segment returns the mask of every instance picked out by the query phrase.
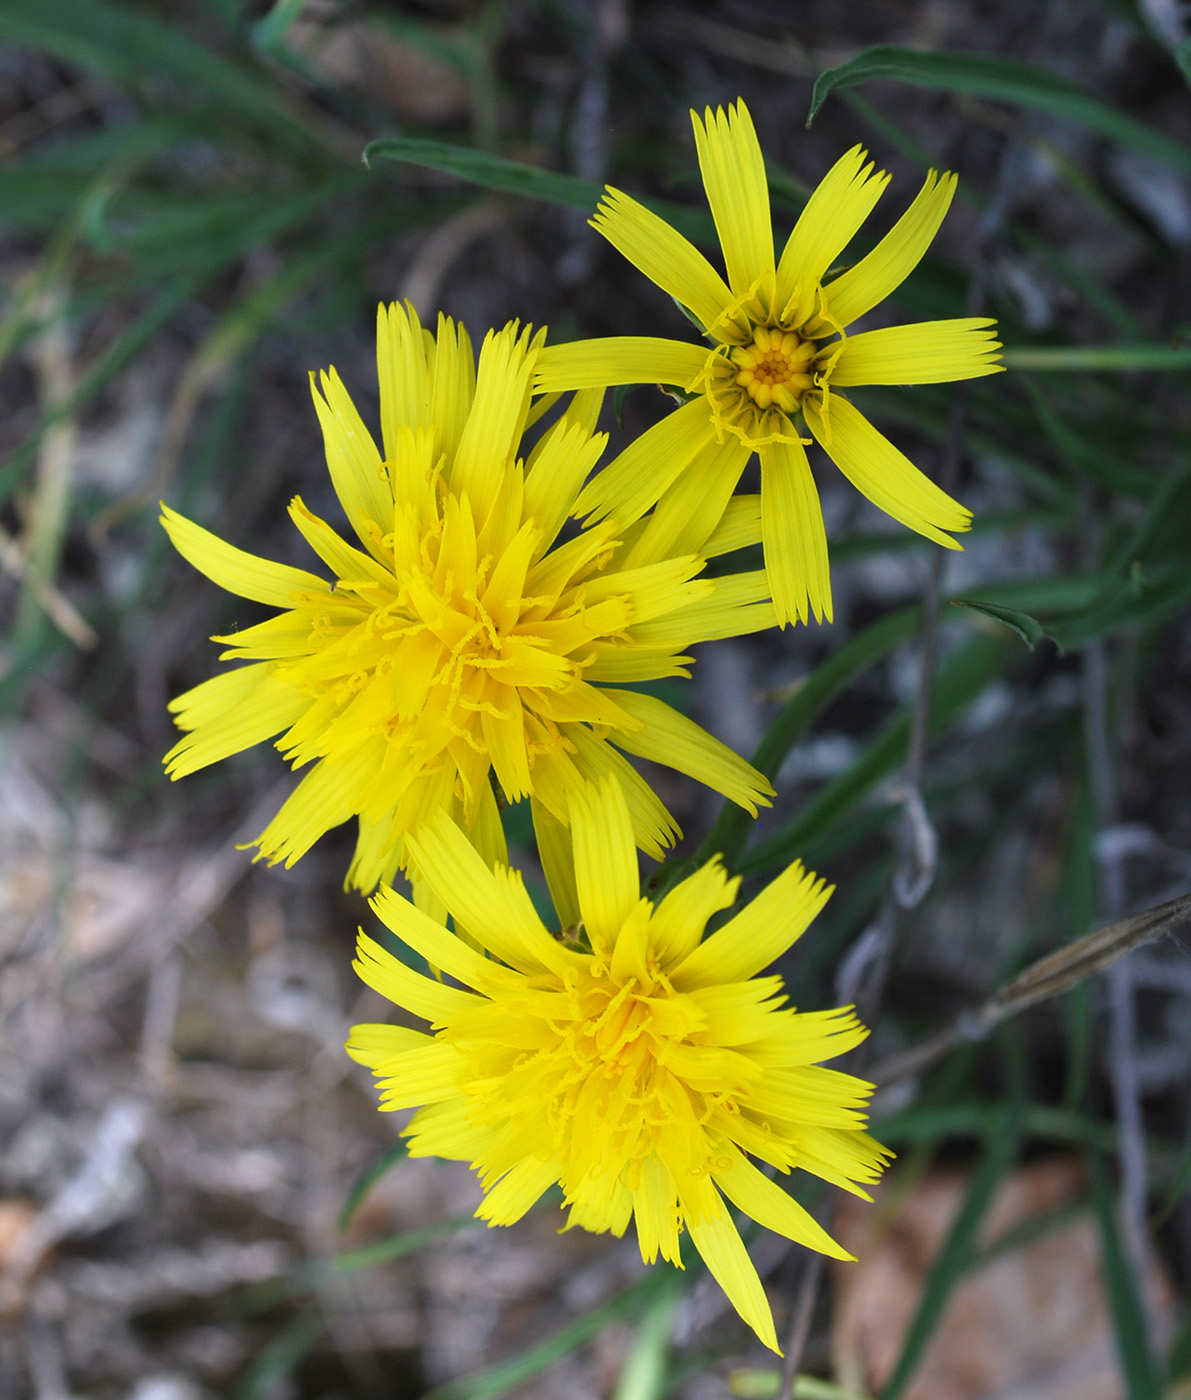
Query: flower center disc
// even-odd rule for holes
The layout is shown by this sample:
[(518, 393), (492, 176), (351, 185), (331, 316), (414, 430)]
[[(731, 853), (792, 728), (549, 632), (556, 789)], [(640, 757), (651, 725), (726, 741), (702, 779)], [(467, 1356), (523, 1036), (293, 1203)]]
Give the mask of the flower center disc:
[(796, 409), (804, 394), (813, 387), (813, 377), (809, 370), (816, 351), (815, 343), (803, 340), (796, 334), (769, 327), (756, 327), (751, 344), (734, 350), (731, 357), (738, 370), (736, 381), (763, 411), (774, 405), (788, 413)]

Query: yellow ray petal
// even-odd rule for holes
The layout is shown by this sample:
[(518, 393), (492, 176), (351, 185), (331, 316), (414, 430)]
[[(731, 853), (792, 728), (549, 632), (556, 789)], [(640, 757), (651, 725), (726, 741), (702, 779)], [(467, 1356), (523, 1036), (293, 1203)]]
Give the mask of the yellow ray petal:
[(325, 636), (352, 629), (367, 616), (360, 608), (329, 605), (324, 608), (303, 608), (289, 610), (252, 626), (223, 635), (213, 635), (211, 640), (226, 644), (229, 649), (220, 654), (219, 660), (277, 659), (307, 655), (322, 643)]
[(553, 1156), (543, 1161), (531, 1156), (521, 1160), (488, 1191), (475, 1213), (477, 1218), (485, 1220), (491, 1225), (510, 1225), (521, 1219), (549, 1187), (558, 1182), (559, 1166)]
[(203, 725), (221, 720), (231, 712), (246, 703), (267, 683), (274, 668), (263, 663), (224, 670), (170, 701), (168, 705), (178, 727), (184, 730), (193, 730)]
[(684, 772), (729, 798), (756, 816), (758, 806), (768, 806), (774, 790), (767, 779), (730, 749), (672, 707), (651, 696), (626, 690), (617, 692), (622, 707), (644, 724), (642, 730), (630, 733), (616, 732), (615, 742), (627, 751)]
[(417, 1111), (401, 1135), (409, 1140), (409, 1156), (416, 1157), (436, 1156), (470, 1162), (480, 1159), (496, 1136), (496, 1132), (491, 1126), (474, 1124), (470, 1117), (470, 1099), (464, 1095), (458, 1098), (427, 1106)]
[(702, 177), (723, 251), (731, 290), (738, 296), (745, 295), (760, 276), (774, 272), (774, 252), (769, 197), (763, 158), (752, 120), (743, 99), (723, 110), (706, 109), (702, 123), (693, 111), (691, 116)]
[(701, 1256), (740, 1316), (754, 1331), (763, 1344), (780, 1355), (772, 1313), (756, 1270), (728, 1213), (725, 1209), (718, 1218), (700, 1220), (688, 1219), (687, 1226), (693, 1241)]
[(498, 963), (482, 956), (445, 928), (441, 922), (425, 913), (390, 887), (384, 886), (368, 900), (374, 913), (394, 934), (432, 965), (471, 987), (491, 994), (495, 984), (498, 988), (509, 972)]
[(803, 404), (807, 425), (836, 465), (868, 499), (900, 523), (948, 548), (962, 549), (944, 530), (964, 531), (971, 527), (971, 512), (946, 494), (868, 422), (859, 410), (841, 396), (831, 397), (829, 430), (812, 399)]
[(393, 511), (393, 494), (384, 466), (376, 449), (337, 373), (333, 369), (320, 374), (325, 397), (316, 388), (314, 373), (310, 377), (311, 394), (323, 434), (326, 460), (334, 489), (352, 528), (368, 550), (379, 558), (384, 553), (379, 540), (390, 529)]
[(630, 524), (652, 506), (677, 477), (702, 452), (715, 450), (714, 431), (706, 399), (700, 399), (680, 407), (644, 433), (588, 483), (575, 504), (575, 514), (600, 519), (612, 515), (621, 526)]
[(526, 333), (518, 335), (515, 322), (498, 332), (490, 330), (482, 345), (476, 379), (476, 393), (452, 464), (450, 482), (452, 490), (469, 498), (477, 522), (484, 522), (497, 499), (508, 462), (515, 456), (528, 407), (535, 354), (530, 350)]
[(998, 373), (1004, 368), (996, 361), (1001, 347), (992, 328), (997, 323), (989, 318), (958, 318), (871, 330), (848, 338), (831, 373), (830, 386), (921, 384), (956, 381)]
[(845, 1053), (863, 1042), (870, 1032), (860, 1022), (851, 1008), (836, 1008), (828, 1011), (799, 1013), (768, 1027), (763, 1037), (749, 1045), (749, 1056), (766, 1067), (791, 1066), (816, 1063)]
[(736, 495), (730, 500), (718, 525), (705, 542), (701, 551), (705, 557), (711, 558), (760, 543), (762, 538), (760, 498), (758, 494)]
[(615, 945), (623, 926), (636, 907), (640, 896), (637, 854), (625, 795), (616, 779), (609, 777), (569, 793), (569, 810), (579, 908), (594, 949), (608, 953)]
[(481, 724), (484, 742), (497, 778), (507, 799), (516, 802), (529, 795), (532, 789), (532, 780), (527, 753), (522, 699), (517, 688), (513, 686), (501, 686), (500, 708), (499, 713), (487, 708), (481, 712)]
[(641, 1165), (639, 1181), (633, 1193), (634, 1216), (640, 1250), (645, 1263), (654, 1263), (659, 1251), (664, 1259), (681, 1268), (681, 1257), (678, 1228), (677, 1191), (672, 1175), (655, 1153), (651, 1152)]
[(498, 866), (507, 866), (509, 862), (508, 845), (496, 796), (490, 782), (482, 785), (479, 805), (475, 820), (467, 830), (468, 838), (488, 867), (495, 871)]
[(586, 478), (598, 460), (607, 442), (607, 434), (591, 435), (585, 427), (570, 422), (564, 417), (548, 431), (526, 474), (524, 489), (524, 509), (526, 517), (533, 519), (539, 530), (538, 554), (544, 552), (554, 540), (574, 506), (575, 500)]
[(309, 511), (299, 496), (295, 496), (289, 506), (290, 518), (311, 547), (336, 576), (337, 580), (351, 582), (374, 582), (396, 591), (397, 583), (391, 572), (374, 558), (347, 544), (330, 525)]
[(806, 623), (812, 611), (817, 621), (832, 621), (833, 613), (826, 537), (818, 494), (805, 451), (800, 442), (772, 443), (761, 449), (761, 522), (766, 568), (779, 625), (797, 621)]
[(345, 1050), (352, 1059), (370, 1068), (388, 1061), (410, 1050), (423, 1048), (433, 1041), (427, 1034), (406, 1027), (379, 1023), (364, 1023), (352, 1026)]
[[(681, 831), (657, 795), (628, 761), (607, 740), (597, 737), (585, 725), (563, 725), (559, 732), (574, 746), (573, 763), (580, 776), (592, 783), (608, 775), (616, 779), (626, 799), (636, 845), (653, 859), (661, 859), (665, 851), (681, 838)], [(630, 692), (618, 691), (619, 700)]]
[(833, 319), (845, 327), (882, 301), (913, 271), (931, 243), (950, 205), (958, 179), (951, 172), (939, 177), (931, 169), (917, 197), (907, 211), (872, 250), (825, 288), (827, 307)]
[(733, 434), (726, 434), (724, 442), (698, 455), (661, 498), (647, 520), (646, 527), (623, 561), (628, 568), (687, 553), (702, 554), (704, 543), (720, 525), (731, 496), (751, 455), (749, 447)]
[(705, 257), (685, 238), (660, 217), (626, 194), (609, 186), (590, 223), (643, 273), (692, 312), (703, 326), (710, 326), (733, 299), (730, 289)]
[(830, 1257), (842, 1260), (853, 1260), (854, 1256), (840, 1246), (806, 1209), (776, 1183), (752, 1165), (736, 1147), (725, 1143), (713, 1174), (714, 1182), (734, 1204), (762, 1226)]
[(413, 430), (430, 427), (430, 382), (423, 332), (416, 310), (409, 301), (378, 306), (376, 344), (381, 425), (386, 461), (396, 461), (399, 448), (398, 428), (403, 425)]
[(327, 831), (347, 820), (357, 812), (366, 786), (382, 763), (386, 745), (383, 739), (374, 737), (365, 740), (352, 752), (319, 761), (298, 785), (255, 843), (270, 864), (284, 860), (288, 869)]
[(706, 925), (713, 915), (733, 905), (740, 886), (740, 877), (729, 878), (717, 857), (673, 887), (656, 907), (651, 924), (651, 948), (664, 968), (679, 964), (698, 945)]
[(585, 663), (583, 675), (591, 682), (608, 683), (626, 683), (670, 677), (689, 677), (693, 657), (676, 653), (673, 647), (647, 647), (631, 642), (594, 643), (590, 649), (591, 660)]
[(863, 148), (857, 145), (839, 159), (812, 194), (788, 239), (777, 270), (776, 305), (779, 313), (800, 286), (817, 283), (852, 238), (872, 210), (890, 178), (884, 171), (876, 173)]
[(609, 597), (627, 595), (630, 601), (632, 622), (641, 623), (712, 596), (715, 588), (711, 580), (694, 578), (703, 568), (703, 561), (694, 555), (671, 557), (636, 568), (620, 570), (599, 575), (582, 586), (585, 602), (598, 603)]
[(353, 967), (362, 980), (381, 995), (433, 1025), (443, 1025), (481, 1002), (476, 996), (415, 972), (361, 931), (358, 937), (356, 958)]
[(160, 519), (175, 548), (188, 562), (222, 588), (251, 600), (285, 608), (300, 602), (330, 596), (329, 583), (309, 572), (271, 561), (238, 549), (161, 503)]
[(581, 918), (575, 881), (573, 849), (569, 828), (560, 821), (536, 798), (531, 798), (531, 813), (539, 856), (561, 929), (574, 928)]
[(382, 1111), (394, 1111), (452, 1099), (462, 1091), (467, 1062), (453, 1046), (445, 1042), (432, 1040), (427, 1046), (403, 1053), (388, 1075), (383, 1070), (378, 1077)]
[[(593, 435), (596, 431), (605, 396), (603, 387), (583, 390), (575, 392), (561, 420), (576, 426), (580, 426)], [(545, 345), (539, 353), (539, 364), (541, 354), (545, 354)]]
[(792, 1070), (770, 1069), (761, 1082), (754, 1083), (741, 1100), (742, 1106), (765, 1120), (788, 1117), (802, 1124), (847, 1130), (863, 1126), (871, 1086), (837, 1071), (818, 1066), (809, 1066)]
[(715, 591), (709, 598), (692, 603), (665, 616), (632, 628), (633, 639), (649, 646), (689, 646), (696, 642), (742, 635), (777, 625), (777, 616), (769, 599), (770, 585), (764, 569), (714, 578)]
[(795, 862), (766, 887), (748, 906), (699, 945), (670, 975), (674, 985), (684, 991), (722, 983), (742, 982), (766, 968), (804, 932), (830, 896), (833, 888)]
[(466, 328), (440, 313), (434, 346), (430, 354), (431, 384), (431, 403), (430, 420), (437, 430), (437, 447), (449, 460), (453, 459), (461, 441), (475, 395), (476, 381), (475, 355)]
[(539, 354), (535, 372), (535, 388), (539, 392), (563, 389), (580, 389), (630, 384), (655, 383), (685, 387), (701, 373), (707, 361), (708, 350), (696, 344), (653, 337), (611, 337), (546, 346)]
[(220, 719), (208, 721), (182, 738), (164, 758), (169, 777), (177, 779), (272, 737), (290, 726), (310, 706), (310, 699), (285, 682), (267, 676), (248, 693), (240, 704)]
[(445, 812), (437, 812), (405, 840), (417, 869), (460, 922), (482, 939), (484, 946), (510, 967), (531, 975), (545, 968), (558, 969), (567, 965), (568, 954), (547, 932), (533, 908), (518, 872), (489, 870), (480, 855)]

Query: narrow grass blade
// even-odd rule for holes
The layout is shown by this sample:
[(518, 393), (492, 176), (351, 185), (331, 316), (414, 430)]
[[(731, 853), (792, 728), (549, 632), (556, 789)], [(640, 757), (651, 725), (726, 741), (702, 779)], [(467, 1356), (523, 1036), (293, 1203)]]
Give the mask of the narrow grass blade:
[[(776, 1400), (781, 1388), (782, 1374), (778, 1369), (742, 1367), (729, 1372), (730, 1394), (740, 1400)], [(868, 1400), (868, 1398), (822, 1378), (800, 1373), (794, 1380), (792, 1400)]]
[[(828, 658), (802, 681), (771, 723), (750, 762), (769, 779), (774, 779), (784, 759), (825, 707), (860, 674), (914, 636), (920, 622), (921, 609), (912, 606), (887, 616), (872, 624)], [(735, 804), (725, 804), (694, 859), (699, 865), (718, 852), (731, 868), (756, 820)]]
[(1032, 372), (1091, 372), (1191, 371), (1191, 346), (1138, 344), (1109, 346), (1058, 346), (1010, 347), (1003, 352), (1002, 361), (1008, 370)]
[(830, 92), (881, 78), (1004, 102), (1045, 112), (1086, 128), (1120, 144), (1152, 155), (1179, 169), (1191, 172), (1191, 149), (1153, 126), (1132, 118), (1067, 79), (1045, 69), (997, 57), (970, 54), (925, 52), (888, 45), (867, 49), (848, 62), (821, 73), (815, 83), (806, 125), (810, 126)]
[(240, 66), (182, 31), (129, 4), (81, 3), (77, 0), (5, 0), (0, 7), (0, 34), (15, 42), (30, 45), (128, 86), (137, 86), (149, 74), (202, 93), (215, 111), (245, 123), (292, 148), (310, 148), (313, 138), (266, 75)]
[(645, 1309), (619, 1379), (613, 1400), (662, 1400), (668, 1388), (670, 1336), (674, 1313), (682, 1296), (680, 1280), (676, 1277), (670, 1280), (670, 1287), (659, 1291)]
[(368, 1269), (415, 1252), (435, 1240), (477, 1222), (474, 1214), (460, 1214), (418, 1229), (405, 1232), (397, 1236), (355, 1250), (334, 1255), (323, 1265), (321, 1261), (314, 1267), (321, 1269), (328, 1267), (336, 1274), (346, 1274)]
[(430, 1392), (424, 1400), (496, 1400), (570, 1353), (594, 1337), (606, 1323), (640, 1306), (660, 1288), (670, 1286), (670, 1282), (656, 1269), (648, 1276), (510, 1360), (447, 1383)]
[(341, 1232), (347, 1229), (360, 1205), (374, 1187), (394, 1166), (408, 1155), (408, 1142), (404, 1139), (399, 1139), (387, 1147), (372, 1165), (361, 1174), (349, 1192), (338, 1218), (338, 1227)]
[[(369, 167), (374, 160), (402, 161), (446, 172), (486, 188), (574, 208), (593, 214), (605, 188), (577, 177), (553, 172), (471, 148), (417, 138), (391, 137), (370, 142), (363, 154), (363, 162)], [(640, 201), (689, 238), (707, 244), (715, 244), (716, 235), (710, 215), (672, 202), (642, 197)]]
[(964, 1200), (939, 1253), (924, 1283), (917, 1308), (905, 1335), (900, 1356), (879, 1400), (897, 1400), (912, 1378), (941, 1321), (952, 1294), (967, 1266), (976, 1243), (977, 1234), (1002, 1178), (1011, 1166), (1017, 1151), (1018, 1139), (1014, 1125), (1004, 1120), (1000, 1131), (990, 1134), (988, 1146), (970, 1181)]
[[(968, 599), (954, 598), (950, 600), (952, 606), (973, 611), (1008, 627), (1018, 635), (1032, 652), (1043, 640), (1055, 640), (1038, 621), (1026, 612), (999, 604)], [(1063, 649), (1059, 646), (1060, 655)]]
[(1112, 492), (1144, 497), (1151, 495), (1154, 487), (1154, 477), (1151, 471), (1141, 470), (1124, 459), (1122, 454), (1113, 450), (1111, 443), (1095, 441), (1086, 431), (1078, 431), (1063, 413), (1058, 411), (1027, 374), (1021, 381), (1043, 434), (1059, 459), (1075, 480), (1088, 476)]
[(206, 273), (197, 273), (187, 278), (181, 278), (166, 288), (115, 340), (84, 375), (71, 398), (54, 413), (46, 417), (14, 451), (0, 468), (0, 504), (5, 501), (36, 452), (42, 436), (49, 427), (78, 410), (136, 355), (195, 293), (206, 277)]
[(256, 1358), (244, 1376), (231, 1392), (230, 1400), (254, 1400), (269, 1393), (278, 1383), (285, 1380), (317, 1342), (326, 1328), (319, 1310), (311, 1307), (298, 1314), (277, 1337), (270, 1342)]
[(1122, 1375), (1129, 1400), (1159, 1400), (1163, 1393), (1148, 1339), (1144, 1307), (1139, 1294), (1139, 1282), (1129, 1265), (1118, 1231), (1114, 1197), (1103, 1161), (1099, 1154), (1089, 1154), (1088, 1162), (1093, 1206), (1100, 1232), (1101, 1258), (1109, 1308), (1112, 1317)]
[[(838, 822), (880, 781), (888, 776), (904, 761), (909, 735), (909, 713), (906, 709), (887, 725), (847, 769), (815, 795), (794, 821), (744, 852), (735, 865), (740, 874), (759, 873), (787, 863)], [(1008, 655), (1002, 639), (976, 635), (960, 646), (940, 669), (932, 715), (932, 733), (944, 730), (969, 706), (1000, 671)]]

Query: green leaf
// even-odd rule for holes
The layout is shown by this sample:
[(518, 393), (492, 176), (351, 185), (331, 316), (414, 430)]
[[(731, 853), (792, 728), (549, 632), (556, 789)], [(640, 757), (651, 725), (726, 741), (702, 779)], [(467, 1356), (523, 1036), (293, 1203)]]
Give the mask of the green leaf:
[(1101, 1260), (1122, 1374), (1129, 1400), (1159, 1400), (1163, 1393), (1150, 1347), (1144, 1308), (1139, 1291), (1139, 1281), (1125, 1253), (1117, 1226), (1116, 1205), (1101, 1155), (1093, 1153), (1087, 1157), (1093, 1205), (1101, 1236)]
[(1185, 38), (1173, 49), (1173, 57), (1187, 83), (1191, 86), (1191, 38)]
[(1126, 115), (1069, 80), (1047, 70), (997, 57), (970, 54), (922, 52), (894, 46), (879, 46), (866, 50), (846, 63), (821, 73), (815, 83), (806, 125), (810, 126), (830, 92), (881, 78), (999, 101), (1045, 112), (1080, 125), (1118, 143), (1149, 154), (1185, 171), (1191, 171), (1191, 149), (1158, 129)]
[(408, 1142), (400, 1137), (387, 1147), (376, 1160), (360, 1176), (350, 1190), (338, 1218), (338, 1228), (341, 1232), (347, 1229), (360, 1205), (376, 1184), (398, 1163), (408, 1155)]
[[(475, 149), (421, 138), (389, 137), (370, 142), (362, 156), (365, 166), (380, 159), (406, 162), (446, 172), (486, 188), (578, 209), (593, 214), (605, 188), (574, 176), (556, 173)], [(704, 243), (716, 243), (715, 227), (709, 214), (667, 201), (640, 196), (640, 201), (689, 238)]]
[(1007, 348), (1001, 357), (1007, 369), (1016, 371), (1067, 372), (1106, 371), (1110, 372), (1177, 371), (1191, 371), (1191, 346), (1179, 346), (1144, 344), (1129, 344), (1113, 346), (1048, 346)]
[(1043, 640), (1055, 641), (1040, 623), (1030, 615), (1020, 610), (1000, 604), (967, 599), (951, 598), (950, 602), (952, 606), (973, 610), (1009, 627), (1016, 632), (1032, 651)]
[(910, 1381), (930, 1341), (937, 1329), (953, 1292), (968, 1264), (978, 1232), (997, 1188), (1016, 1155), (1018, 1142), (1014, 1124), (1004, 1115), (1001, 1131), (991, 1135), (984, 1155), (972, 1176), (959, 1211), (924, 1283), (915, 1312), (904, 1338), (901, 1353), (881, 1396), (881, 1400), (896, 1400)]

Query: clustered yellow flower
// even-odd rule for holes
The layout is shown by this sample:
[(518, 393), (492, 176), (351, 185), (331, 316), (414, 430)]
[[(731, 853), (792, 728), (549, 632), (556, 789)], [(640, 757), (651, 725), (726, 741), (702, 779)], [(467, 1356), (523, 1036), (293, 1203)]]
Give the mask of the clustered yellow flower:
[(588, 485), (576, 504), (580, 514), (633, 521), (651, 507), (682, 522), (675, 539), (697, 550), (708, 527), (705, 500), (727, 501), (754, 451), (761, 465), (760, 526), (772, 594), (780, 622), (832, 619), (826, 536), (803, 433), (805, 428), (856, 487), (891, 517), (946, 547), (960, 548), (946, 532), (969, 529), (971, 514), (926, 477), (838, 391), (852, 386), (936, 383), (997, 373), (997, 344), (988, 318), (963, 318), (849, 333), (848, 328), (898, 287), (920, 262), (951, 203), (956, 177), (930, 172), (917, 198), (889, 233), (862, 259), (832, 277), (833, 263), (871, 212), (888, 181), (856, 146), (838, 161), (812, 195), (776, 261), (763, 155), (746, 106), (692, 116), (701, 173), (723, 250), (728, 281), (677, 230), (628, 195), (609, 187), (592, 224), (703, 328), (708, 345), (651, 337), (617, 337), (548, 347), (538, 361), (537, 386), (544, 391), (656, 381), (682, 389), (692, 400), (646, 433)]
[(432, 1025), (433, 1035), (384, 1023), (355, 1026), (347, 1050), (377, 1074), (384, 1109), (418, 1108), (406, 1128), (412, 1155), (463, 1159), (475, 1165), (487, 1194), (477, 1214), (493, 1224), (513, 1224), (553, 1185), (561, 1185), (570, 1226), (621, 1235), (633, 1219), (642, 1256), (681, 1265), (679, 1234), (684, 1228), (736, 1308), (765, 1344), (777, 1350), (772, 1314), (724, 1198), (770, 1229), (837, 1258), (849, 1258), (810, 1214), (748, 1158), (785, 1173), (797, 1166), (859, 1194), (878, 1177), (888, 1154), (862, 1128), (870, 1084), (817, 1063), (851, 1050), (867, 1033), (849, 1009), (801, 1015), (786, 1006), (780, 977), (758, 975), (799, 937), (831, 893), (796, 862), (747, 907), (705, 938), (708, 919), (734, 905), (739, 885), (715, 859), (672, 888), (658, 905), (639, 896), (637, 862), (627, 804), (615, 779), (573, 793), (574, 871), (584, 938), (560, 942), (541, 924), (517, 871), (488, 868), (457, 827), (440, 814), (408, 839), (422, 874), (481, 951), (454, 936), (390, 889), (373, 899), (376, 915), (399, 939), (463, 985), (454, 987), (420, 975), (361, 933), (356, 970), (371, 987)]
[[(727, 279), (663, 219), (610, 188), (592, 224), (703, 327), (705, 344), (648, 336), (553, 345), (515, 322), (486, 336), (477, 361), (466, 331), (441, 315), (432, 334), (409, 305), (380, 308), (377, 336), (381, 442), (373, 440), (334, 369), (311, 382), (331, 479), (356, 544), (293, 498), (290, 518), (323, 566), (319, 573), (247, 554), (163, 505), (163, 523), (179, 552), (221, 587), (279, 610), (266, 620), (219, 638), (234, 665), (171, 703), (183, 736), (165, 760), (176, 778), (270, 739), (304, 776), (256, 842), (263, 858), (293, 864), (328, 830), (354, 818), (359, 833), (347, 883), (369, 893), (381, 922), (441, 975), (425, 977), (361, 932), (357, 972), (429, 1030), (357, 1025), (347, 1049), (377, 1074), (384, 1108), (416, 1110), (403, 1129), (415, 1154), (467, 1160), (480, 1174), (483, 1220), (509, 1225), (558, 1184), (572, 1225), (620, 1234), (634, 1221), (643, 1258), (679, 1264), (684, 1230), (745, 1321), (776, 1351), (773, 1316), (730, 1209), (817, 1251), (849, 1257), (770, 1174), (800, 1169), (863, 1196), (889, 1156), (863, 1129), (870, 1084), (820, 1063), (853, 1049), (866, 1034), (850, 1008), (797, 1014), (768, 968), (803, 932), (831, 892), (797, 862), (709, 935), (708, 923), (736, 906), (739, 886), (716, 857), (654, 901), (641, 895), (637, 851), (657, 859), (682, 833), (626, 754), (673, 766), (755, 813), (774, 793), (760, 772), (639, 684), (689, 673), (691, 645), (832, 614), (825, 534), (805, 445), (814, 439), (863, 493), (896, 519), (948, 548), (971, 516), (911, 464), (841, 393), (853, 385), (931, 383), (997, 371), (992, 322), (973, 318), (854, 332), (850, 328), (914, 270), (946, 213), (956, 181), (934, 173), (892, 231), (850, 268), (832, 268), (888, 182), (856, 147), (826, 175), (776, 259), (763, 158), (744, 102), (693, 119), (700, 168), (722, 246)], [(606, 388), (645, 381), (675, 387), (686, 401), (604, 467), (597, 420)], [(509, 859), (501, 811), (527, 798), (557, 923), (543, 924)], [(708, 577), (707, 560), (761, 541), (765, 569)], [(761, 459), (760, 497), (734, 494), (753, 452)], [(412, 881), (413, 903), (390, 888), (400, 871)]]
[(243, 553), (164, 506), (163, 523), (176, 547), (193, 565), (226, 589), (284, 610), (263, 623), (217, 639), (228, 647), (222, 658), (250, 662), (200, 684), (170, 705), (185, 735), (165, 758), (174, 778), (270, 738), (295, 766), (311, 769), (258, 840), (264, 857), (292, 865), (328, 829), (355, 817), (360, 831), (348, 882), (367, 892), (403, 868), (402, 838), (439, 807), (451, 810), (490, 859), (508, 858), (491, 774), (508, 802), (530, 797), (540, 842), (552, 853), (567, 822), (567, 791), (614, 772), (631, 798), (637, 844), (658, 858), (680, 833), (671, 815), (618, 750), (677, 767), (755, 812), (773, 791), (762, 775), (672, 707), (628, 684), (688, 673), (688, 646), (773, 624), (763, 573), (699, 578), (715, 539), (698, 556), (608, 520), (562, 538), (573, 504), (607, 439), (593, 429), (601, 394), (580, 394), (529, 450), (521, 439), (546, 404), (532, 402), (530, 382), (543, 337), (511, 325), (487, 336), (476, 365), (466, 331), (441, 317), (436, 338), (426, 334), (411, 306), (380, 311), (377, 335), (383, 454), (373, 441), (334, 370), (312, 387), (335, 491), (361, 547), (350, 544), (295, 497), (289, 516), (331, 578)]

